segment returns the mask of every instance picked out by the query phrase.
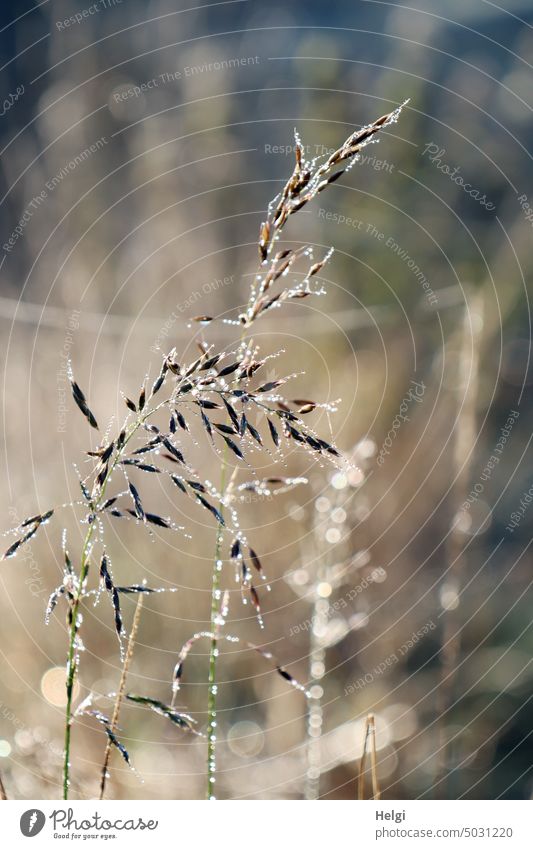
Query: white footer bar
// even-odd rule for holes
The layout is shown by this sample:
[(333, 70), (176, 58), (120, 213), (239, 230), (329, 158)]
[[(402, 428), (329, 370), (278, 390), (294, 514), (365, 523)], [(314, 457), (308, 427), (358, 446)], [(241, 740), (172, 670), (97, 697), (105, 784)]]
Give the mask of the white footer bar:
[(85, 845), (128, 847), (173, 847), (185, 845), (200, 849), (284, 849), (291, 846), (333, 849), (366, 849), (371, 846), (421, 848), (447, 846), (454, 849), (482, 847), (525, 849), (533, 848), (532, 801), (403, 801), (399, 802), (347, 801), (315, 802), (293, 801), (75, 801), (67, 803), (52, 801), (0, 802), (0, 845), (7, 848)]

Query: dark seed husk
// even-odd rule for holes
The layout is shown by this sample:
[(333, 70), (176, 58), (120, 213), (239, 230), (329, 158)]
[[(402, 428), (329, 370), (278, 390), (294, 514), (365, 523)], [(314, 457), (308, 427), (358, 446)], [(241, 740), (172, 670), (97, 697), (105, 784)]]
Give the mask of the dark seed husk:
[(331, 454), (334, 456), (340, 456), (338, 451), (334, 447), (324, 440), (320, 439), (318, 439), (318, 443), (319, 442), (322, 449)]
[(120, 601), (118, 592), (114, 586), (111, 594), (112, 602), (114, 610), (115, 618), (115, 625), (117, 633), (119, 637), (123, 634), (123, 625), (120, 607)]
[(73, 573), (72, 561), (71, 560), (68, 552), (65, 548), (64, 553), (65, 567), (65, 571), (68, 575), (72, 575)]
[(87, 404), (84, 394), (77, 383), (70, 377), (70, 380), (73, 397), (78, 407), (93, 428), (98, 430), (98, 424), (93, 414)]
[(243, 558), (242, 563), (242, 584), (245, 585), (249, 584), (249, 583), (251, 579), (251, 573), (249, 568)]
[(198, 369), (201, 364), (203, 357), (199, 357), (195, 362), (193, 362), (185, 372), (185, 377), (188, 377), (198, 370)]
[(239, 420), (238, 416), (236, 412), (229, 402), (224, 399), (223, 398), (223, 402), (236, 431), (240, 430), (239, 429)]
[(103, 451), (101, 455), (100, 462), (103, 464), (107, 463), (112, 454), (114, 447), (114, 441), (112, 441)]
[(153, 384), (151, 392), (151, 396), (154, 396), (159, 390), (163, 384), (168, 370), (168, 361), (166, 358), (164, 359), (160, 373), (158, 377)]
[(176, 410), (175, 412), (179, 426), (184, 430), (187, 431), (189, 430), (188, 426), (183, 416), (180, 412)]
[(249, 549), (250, 557), (254, 566), (259, 573), (262, 573), (262, 566), (258, 556), (254, 550), (250, 547)]
[(8, 548), (4, 554), (2, 559), (7, 559), (15, 554), (19, 547), (22, 545), (23, 539), (18, 539)]
[(293, 683), (294, 679), (292, 675), (285, 669), (282, 667), (276, 666), (276, 670), (280, 676), (291, 683)]
[(137, 449), (133, 451), (133, 455), (138, 455), (149, 452), (153, 450), (160, 444), (162, 440), (162, 436), (157, 436), (144, 445)]
[(208, 370), (212, 368), (217, 364), (220, 359), (221, 355), (217, 354), (204, 362), (200, 370), (203, 371)]
[(32, 524), (41, 524), (46, 521), (52, 516), (54, 511), (50, 510), (43, 514), (38, 514), (25, 520), (20, 526), (22, 528), (26, 527)]
[(271, 420), (267, 418), (268, 423), (271, 436), (274, 443), (278, 448), (280, 444), (280, 440), (278, 432)]
[(129, 482), (129, 489), (134, 501), (136, 513), (137, 516), (140, 520), (145, 521), (145, 514), (139, 494), (136, 488), (133, 483)]
[(213, 426), (216, 427), (219, 432), (224, 433), (230, 435), (234, 435), (236, 430), (232, 427), (221, 423), (217, 423), (213, 422)]
[(271, 391), (279, 387), (284, 382), (281, 380), (277, 380), (275, 381), (271, 381), (266, 383), (261, 386), (255, 391), (258, 393), (263, 393)]
[(109, 468), (108, 464), (105, 464), (101, 469), (96, 479), (98, 486), (98, 487), (102, 487), (103, 484), (107, 476)]
[(109, 571), (108, 564), (108, 560), (106, 554), (104, 553), (101, 560), (100, 569), (100, 577), (105, 586), (105, 587), (108, 592), (112, 592), (114, 586), (111, 575)]
[(171, 526), (167, 520), (155, 514), (150, 513), (146, 513), (146, 520), (150, 523), (163, 528), (169, 529)]
[(246, 426), (249, 432), (253, 438), (257, 441), (259, 445), (262, 445), (262, 441), (261, 437), (259, 433), (254, 426), (253, 427), (247, 419), (246, 422)]
[(209, 400), (198, 399), (197, 403), (201, 408), (208, 409), (215, 409), (220, 408), (220, 404), (217, 403)]
[(286, 425), (289, 433), (292, 438), (301, 443), (305, 442), (306, 440), (305, 438), (297, 429), (290, 425)]
[(178, 476), (174, 475), (170, 475), (171, 478), (175, 485), (185, 494), (187, 492), (185, 487), (182, 481)]
[(166, 453), (163, 453), (161, 456), (165, 459), (166, 459), (176, 464), (178, 464), (178, 460), (170, 454)]
[(194, 727), (194, 721), (189, 715), (180, 713), (170, 706), (158, 700), (129, 693), (126, 696), (127, 699), (135, 703), (148, 707), (155, 712), (166, 717), (174, 724), (186, 730), (193, 731), (193, 733), (198, 734)]
[(82, 493), (85, 499), (91, 504), (92, 502), (91, 496), (89, 491), (83, 481), (80, 480), (79, 482)]
[(209, 419), (202, 410), (201, 415), (202, 421), (207, 432), (212, 439), (212, 428), (211, 423)]
[(54, 610), (56, 606), (60, 596), (64, 594), (66, 589), (64, 585), (63, 585), (58, 588), (50, 595), (47, 607), (45, 614), (45, 624), (48, 624)]
[(129, 754), (124, 745), (120, 742), (112, 729), (111, 722), (108, 717), (98, 711), (86, 711), (87, 714), (94, 717), (98, 722), (102, 724), (109, 740), (113, 746), (115, 746), (128, 766), (133, 769)]
[(110, 741), (115, 747), (119, 752), (126, 763), (131, 767), (131, 762), (129, 754), (125, 747), (118, 739), (113, 731), (112, 731), (110, 726), (105, 725), (105, 730), (108, 737)]
[(225, 527), (225, 522), (222, 515), (217, 508), (216, 508), (201, 495), (197, 493), (196, 497), (200, 504), (210, 511), (215, 517), (221, 526)]
[(240, 367), (241, 363), (239, 362), (235, 362), (225, 367), (218, 372), (218, 376), (223, 377), (227, 376), (233, 373)]
[(206, 488), (205, 487), (202, 483), (195, 481), (191, 480), (187, 480), (187, 484), (194, 490), (198, 492), (204, 493), (206, 492)]
[(241, 459), (244, 459), (244, 455), (242, 453), (240, 449), (234, 441), (228, 437), (223, 435), (224, 440), (230, 449), (235, 455)]
[(150, 464), (147, 464), (131, 458), (127, 458), (118, 462), (122, 465), (130, 465), (142, 471), (153, 473), (161, 473), (161, 469), (158, 468)]
[(173, 457), (181, 463), (184, 464), (185, 462), (183, 455), (173, 444), (169, 439), (163, 438), (162, 442), (165, 447)]
[(35, 521), (33, 525), (27, 533), (13, 543), (6, 551), (1, 559), (7, 559), (15, 554), (19, 548), (32, 538), (37, 532), (40, 526), (52, 516), (54, 511), (50, 509), (47, 513), (39, 515), (39, 519)]
[(156, 380), (153, 385), (152, 387), (151, 394), (152, 397), (157, 393), (163, 384), (164, 380), (164, 375), (160, 375)]
[(250, 594), (252, 601), (253, 604), (257, 612), (260, 613), (261, 610), (260, 605), (259, 597), (257, 592), (253, 585), (250, 585)]

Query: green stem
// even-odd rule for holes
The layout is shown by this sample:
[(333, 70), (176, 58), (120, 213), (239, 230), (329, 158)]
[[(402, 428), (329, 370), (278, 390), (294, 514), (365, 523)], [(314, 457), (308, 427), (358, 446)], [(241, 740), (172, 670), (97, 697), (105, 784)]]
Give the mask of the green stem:
[(67, 695), (67, 701), (65, 715), (65, 730), (63, 776), (63, 799), (67, 801), (70, 784), (70, 762), (72, 715), (72, 703), (76, 671), (75, 650), (78, 614), (85, 580), (87, 576), (89, 565), (89, 549), (94, 529), (94, 521), (90, 526), (84, 541), (78, 588), (74, 601), (70, 610), (71, 619), (70, 624), (70, 633), (67, 663), (67, 681), (66, 685)]
[[(63, 799), (67, 801), (69, 791), (70, 779), (71, 728), (73, 719), (72, 710), (73, 695), (77, 669), (76, 656), (77, 619), (89, 568), (89, 561), (90, 547), (97, 521), (93, 518), (86, 535), (83, 546), (78, 587), (70, 610), (71, 614), (68, 655), (67, 656), (67, 680), (66, 684), (67, 698), (65, 713), (64, 757), (63, 766)], [(104, 501), (107, 484), (128, 443), (145, 421), (167, 402), (163, 402), (154, 408), (148, 411), (134, 422), (128, 432), (121, 449), (117, 452), (102, 484), (98, 500), (93, 506), (93, 514), (96, 515)]]
[[(209, 659), (207, 723), (207, 800), (214, 800), (214, 786), (216, 775), (216, 736), (217, 724), (216, 719), (217, 689), (216, 665), (218, 654), (218, 641), (220, 628), (219, 619), (221, 598), (220, 575), (222, 567), (221, 554), (223, 531), (223, 526), (219, 523), (216, 534), (215, 550), (212, 577), (210, 626), (211, 634)], [(222, 460), (220, 493), (223, 499), (227, 464), (227, 448), (225, 448)], [(220, 509), (223, 515), (223, 506), (221, 502)]]

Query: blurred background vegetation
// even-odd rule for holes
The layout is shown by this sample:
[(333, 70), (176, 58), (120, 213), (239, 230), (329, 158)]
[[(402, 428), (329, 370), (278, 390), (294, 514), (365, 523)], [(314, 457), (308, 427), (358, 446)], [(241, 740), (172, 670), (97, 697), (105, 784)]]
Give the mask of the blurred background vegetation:
[[(511, 532), (508, 525), (532, 483), (529, 456), (531, 408), (530, 321), (531, 180), (532, 8), (525, 0), (423, 3), (308, 1), (304, 4), (242, 0), (176, 8), (165, 0), (86, 3), (20, 1), (0, 10), (2, 235), (0, 311), (3, 371), (2, 513), (4, 531), (28, 515), (77, 496), (73, 462), (81, 463), (90, 436), (70, 398), (63, 402), (65, 357), (69, 357), (99, 419), (123, 418), (120, 391), (136, 392), (149, 365), (153, 376), (162, 350), (195, 346), (190, 317), (234, 311), (243, 302), (256, 267), (256, 239), (264, 208), (290, 172), (295, 126), (312, 156), (338, 146), (352, 130), (411, 98), (401, 118), (348, 174), (290, 222), (284, 241), (337, 249), (324, 273), (328, 295), (271, 313), (258, 327), (257, 341), (269, 352), (285, 348), (299, 372), (297, 396), (341, 402), (330, 423), (339, 447), (354, 454), (362, 470), (350, 481), (332, 477), (329, 468), (308, 470), (306, 455), (287, 458), (288, 472), (310, 476), (309, 486), (274, 499), (256, 497), (243, 507), (246, 528), (273, 584), (264, 600), (266, 633), (232, 593), (230, 631), (262, 642), (323, 700), (307, 738), (307, 703), (253, 654), (229, 646), (221, 660), (217, 796), (221, 798), (303, 798), (318, 776), (323, 798), (353, 798), (366, 713), (376, 715), (380, 782), (385, 798), (530, 798), (533, 786), (531, 530), (533, 510), (524, 509)], [(18, 798), (48, 798), (59, 794), (66, 637), (62, 614), (45, 627), (45, 604), (61, 573), (60, 528), (51, 524), (21, 557), (1, 565), (0, 769), (9, 794)], [(179, 588), (146, 601), (129, 689), (165, 698), (177, 651), (192, 632), (207, 628), (214, 529), (206, 517), (190, 511), (191, 540), (147, 535), (133, 526), (111, 534), (110, 548), (117, 580)], [(145, 784), (115, 760), (110, 794), (124, 798), (193, 798), (203, 795), (205, 745), (132, 705), (121, 714), (122, 737)], [(121, 668), (109, 613), (103, 604), (86, 612), (86, 647), (80, 671), (80, 696), (116, 690)], [(105, 744), (101, 730), (86, 722), (76, 728), (73, 777), (74, 795), (94, 797)], [(201, 643), (189, 661), (180, 701), (203, 724), (207, 659)], [(81, 533), (66, 510), (73, 558)], [(498, 454), (494, 453), (512, 410), (518, 413)], [(229, 338), (223, 326), (205, 332), (211, 342)], [(183, 510), (154, 491), (165, 513)], [(205, 462), (204, 444), (199, 440), (194, 462)], [(405, 402), (414, 381), (421, 398)]]

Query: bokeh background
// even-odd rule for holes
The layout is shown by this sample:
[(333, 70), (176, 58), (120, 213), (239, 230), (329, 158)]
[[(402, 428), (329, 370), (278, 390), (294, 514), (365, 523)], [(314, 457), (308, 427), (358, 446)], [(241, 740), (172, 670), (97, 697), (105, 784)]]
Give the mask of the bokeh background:
[[(2, 364), (2, 530), (7, 531), (30, 514), (78, 498), (74, 462), (82, 469), (91, 434), (64, 389), (67, 356), (99, 419), (123, 418), (120, 390), (135, 394), (146, 372), (158, 370), (161, 350), (194, 348), (190, 317), (238, 310), (256, 270), (256, 239), (264, 208), (291, 171), (294, 127), (312, 155), (338, 146), (350, 132), (410, 98), (398, 124), (388, 129), (355, 168), (291, 221), (284, 242), (337, 249), (323, 275), (329, 294), (273, 313), (258, 326), (257, 340), (268, 353), (284, 348), (297, 377), (298, 397), (339, 401), (337, 414), (319, 422), (355, 460), (360, 470), (344, 477), (291, 453), (286, 470), (309, 478), (309, 485), (277, 498), (254, 498), (242, 505), (244, 525), (267, 570), (273, 591), (264, 598), (265, 632), (240, 602), (229, 566), (223, 580), (232, 589), (229, 631), (269, 647), (315, 696), (308, 703), (253, 653), (231, 644), (221, 653), (217, 795), (221, 798), (354, 798), (367, 713), (376, 717), (379, 778), (385, 798), (531, 798), (533, 786), (531, 483), (530, 257), (532, 228), (531, 107), (532, 9), (527, 0), (423, 3), (249, 0), (197, 4), (107, 0), (94, 3), (47, 1), (5, 4), (0, 12), (2, 247), (0, 261), (0, 317)], [(50, 798), (59, 796), (66, 645), (64, 610), (44, 626), (47, 597), (61, 579), (61, 529), (66, 526), (74, 561), (83, 537), (67, 508), (18, 557), (0, 564), (0, 773), (11, 798)], [(158, 698), (168, 698), (170, 676), (181, 643), (208, 624), (214, 527), (203, 510), (187, 516), (191, 540), (159, 532), (153, 539), (135, 526), (110, 526), (108, 542), (116, 579), (178, 589), (146, 600), (128, 688)], [(121, 735), (144, 784), (114, 754), (109, 792), (113, 798), (195, 798), (204, 796), (205, 744), (133, 704), (121, 712)], [(78, 698), (95, 691), (104, 711), (121, 672), (109, 606), (87, 609)], [(74, 727), (73, 796), (94, 797), (105, 744), (101, 728), (84, 718)], [(205, 723), (207, 658), (200, 642), (189, 660), (179, 703)], [(182, 503), (153, 487), (160, 512), (180, 514)], [(190, 456), (198, 463), (217, 464), (200, 437)], [(214, 344), (225, 344), (231, 329), (219, 324), (204, 333)], [(125, 619), (131, 623), (133, 603), (125, 601)]]

